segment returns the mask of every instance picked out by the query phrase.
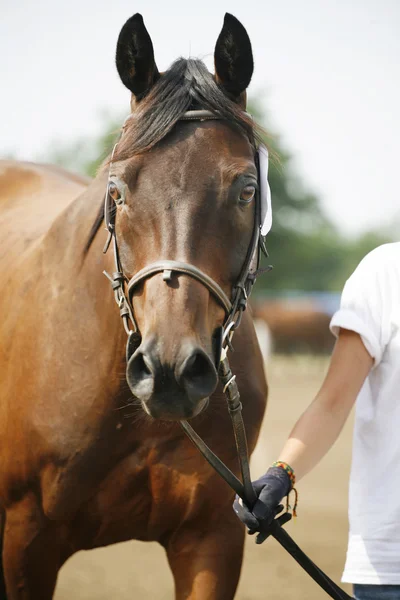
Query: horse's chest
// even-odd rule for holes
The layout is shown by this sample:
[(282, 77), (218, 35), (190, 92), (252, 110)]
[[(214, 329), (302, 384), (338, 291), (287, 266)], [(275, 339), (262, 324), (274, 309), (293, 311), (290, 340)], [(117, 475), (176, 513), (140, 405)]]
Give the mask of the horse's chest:
[(145, 445), (138, 448), (118, 463), (114, 467), (104, 479), (91, 499), (80, 508), (74, 521), (79, 525), (73, 530), (77, 538), (75, 542), (81, 547), (99, 546), (129, 539), (152, 540), (161, 540), (166, 533), (177, 528), (181, 522), (196, 512), (201, 501), (199, 493), (203, 487), (200, 483), (207, 478), (207, 474), (199, 472), (196, 454), (193, 463), (183, 465), (179, 457), (179, 449), (165, 450), (164, 445), (149, 447)]

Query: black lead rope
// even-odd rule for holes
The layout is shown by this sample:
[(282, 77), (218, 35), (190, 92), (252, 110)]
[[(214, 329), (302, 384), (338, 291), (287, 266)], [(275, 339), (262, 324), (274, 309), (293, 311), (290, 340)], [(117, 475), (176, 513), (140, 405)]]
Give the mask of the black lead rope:
[[(186, 421), (181, 421), (181, 426), (189, 438), (202, 454), (207, 461), (249, 507), (253, 506), (256, 500), (256, 495), (251, 483), (245, 430), (241, 410), (240, 396), (235, 379), (230, 369), (228, 360), (226, 356), (221, 362), (220, 377), (227, 399), (229, 411), (232, 421), (243, 482), (238, 479), (231, 471), (214, 453)], [(282, 526), (292, 518), (291, 513), (285, 513), (263, 529), (270, 536), (274, 537), (278, 542), (329, 596), (336, 600), (353, 600), (350, 596), (323, 572), (300, 548)]]

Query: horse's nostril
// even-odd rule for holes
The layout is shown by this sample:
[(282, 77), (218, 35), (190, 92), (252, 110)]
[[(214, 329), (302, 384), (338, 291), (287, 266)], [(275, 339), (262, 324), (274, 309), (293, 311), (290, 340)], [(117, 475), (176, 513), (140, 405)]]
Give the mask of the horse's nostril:
[(193, 399), (199, 399), (207, 397), (214, 391), (217, 384), (217, 373), (212, 361), (204, 351), (200, 350), (195, 350), (187, 358), (183, 364), (178, 378), (180, 383), (186, 390), (189, 395)]
[(129, 370), (131, 377), (138, 381), (142, 379), (147, 378), (152, 376), (152, 371), (150, 367), (150, 361), (143, 353), (139, 352), (137, 355), (132, 358), (129, 364)]
[(144, 375), (150, 376), (152, 375), (152, 371), (150, 367), (150, 362), (145, 355), (142, 354), (141, 356), (140, 367)]
[(209, 369), (209, 361), (201, 352), (197, 352), (187, 359), (184, 370), (182, 376), (187, 378), (193, 380), (200, 377), (200, 378), (207, 374)]
[(152, 364), (151, 359), (142, 352), (141, 351), (137, 351), (129, 360), (126, 373), (128, 383), (131, 390), (136, 397), (145, 402), (150, 398), (154, 390), (154, 374), (156, 370), (156, 366)]

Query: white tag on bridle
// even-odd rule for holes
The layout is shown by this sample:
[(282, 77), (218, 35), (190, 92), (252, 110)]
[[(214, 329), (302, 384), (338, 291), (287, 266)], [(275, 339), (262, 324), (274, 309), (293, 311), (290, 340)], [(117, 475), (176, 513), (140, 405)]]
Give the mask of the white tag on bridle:
[(261, 235), (266, 236), (270, 231), (272, 224), (272, 210), (271, 193), (268, 181), (268, 172), (269, 156), (267, 148), (263, 145), (260, 145), (258, 150), (259, 160), (259, 179), (261, 207)]

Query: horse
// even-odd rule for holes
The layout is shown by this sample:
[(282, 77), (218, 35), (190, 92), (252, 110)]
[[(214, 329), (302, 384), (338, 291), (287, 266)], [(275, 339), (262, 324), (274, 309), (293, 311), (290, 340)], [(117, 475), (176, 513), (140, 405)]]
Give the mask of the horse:
[(275, 301), (269, 300), (252, 303), (253, 316), (267, 325), (271, 335), (273, 348), (275, 352), (288, 354), (301, 353), (328, 354), (332, 352), (335, 340), (330, 331), (329, 327), (331, 316), (322, 311), (311, 302), (295, 301), (288, 303), (284, 301)]
[[(164, 548), (174, 578), (176, 600), (228, 600), (234, 597), (241, 567), (245, 531), (232, 510), (233, 493), (191, 444), (179, 423), (189, 418), (194, 428), (232, 470), (238, 472), (233, 436), (222, 387), (218, 379), (218, 340), (227, 315), (220, 297), (231, 297), (247, 255), (256, 216), (257, 174), (255, 152), (257, 128), (245, 111), (246, 92), (253, 70), (251, 43), (244, 26), (227, 13), (215, 47), (215, 75), (198, 59), (180, 59), (162, 74), (156, 67), (152, 42), (141, 15), (135, 13), (120, 30), (115, 61), (120, 78), (131, 93), (130, 114), (112, 158), (108, 158), (92, 181), (54, 166), (7, 160), (0, 162), (0, 205), (2, 236), (0, 269), (2, 279), (0, 340), (0, 503), (2, 564), (8, 600), (52, 599), (60, 566), (75, 552), (133, 539), (159, 542)], [(236, 334), (231, 363), (242, 394), (243, 412), (250, 452), (255, 447), (268, 396), (265, 375), (250, 313), (246, 310)], [(102, 252), (106, 237), (101, 223), (107, 214), (122, 274), (118, 282), (111, 276), (114, 291), (126, 298), (126, 281), (159, 260), (192, 265), (192, 272), (161, 270), (142, 278), (132, 287), (123, 320), (130, 316), (141, 334), (130, 338), (127, 353), (125, 332), (106, 273), (113, 273), (114, 251)], [(182, 118), (189, 111), (211, 111), (215, 118)], [(192, 273), (203, 272), (203, 281)]]

